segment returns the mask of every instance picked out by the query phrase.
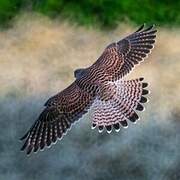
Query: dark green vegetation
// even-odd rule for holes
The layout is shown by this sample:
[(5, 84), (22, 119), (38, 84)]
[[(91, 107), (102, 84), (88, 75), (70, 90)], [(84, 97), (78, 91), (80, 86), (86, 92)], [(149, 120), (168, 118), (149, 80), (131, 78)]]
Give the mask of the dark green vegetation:
[(114, 27), (120, 22), (130, 22), (140, 24), (144, 22), (160, 24), (167, 25), (172, 26), (170, 25), (180, 26), (180, 12), (179, 14), (180, 1), (162, 0), (157, 1), (153, 0), (146, 0), (142, 1), (138, 0), (137, 1), (131, 0), (87, 0), (85, 1), (81, 0), (77, 1), (71, 0), (65, 1), (67, 0), (0, 0), (0, 24), (2, 28), (2, 26), (10, 24), (11, 20), (20, 12), (28, 11), (39, 12), (52, 18), (65, 18), (73, 22), (83, 25), (91, 26), (91, 25), (95, 26), (97, 25), (101, 27)]

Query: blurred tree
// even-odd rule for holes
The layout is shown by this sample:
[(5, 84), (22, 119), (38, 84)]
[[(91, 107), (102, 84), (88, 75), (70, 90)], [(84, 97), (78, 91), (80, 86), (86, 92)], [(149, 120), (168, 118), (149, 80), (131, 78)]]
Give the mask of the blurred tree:
[(2, 26), (6, 25), (7, 22), (15, 16), (15, 14), (17, 14), (20, 9), (21, 4), (21, 0), (14, 0), (16, 1), (10, 0), (0, 0), (0, 25)]
[(20, 10), (25, 10), (29, 9), (33, 11), (39, 12), (53, 18), (59, 17), (64, 18), (76, 23), (89, 26), (98, 24), (98, 26), (105, 27), (112, 27), (116, 26), (119, 22), (126, 21), (140, 24), (144, 22), (169, 25), (173, 25), (177, 26), (180, 25), (180, 12), (179, 14), (180, 1), (166, 0), (161, 0), (157, 1), (153, 0), (143, 0), (145, 1), (137, 0), (136, 2), (132, 0), (77, 0), (40, 0), (0, 0), (0, 21), (1, 25), (4, 24), (14, 17)]

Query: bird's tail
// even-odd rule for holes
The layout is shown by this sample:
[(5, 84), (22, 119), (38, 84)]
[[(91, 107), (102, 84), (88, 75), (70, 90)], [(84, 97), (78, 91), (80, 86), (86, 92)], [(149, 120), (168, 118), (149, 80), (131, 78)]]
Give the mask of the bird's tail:
[[(105, 127), (106, 127), (107, 132), (111, 132), (113, 127), (116, 131), (120, 131), (120, 126), (127, 128), (128, 124), (127, 120), (131, 120), (130, 121), (135, 123), (139, 118), (137, 111), (142, 111), (145, 109), (142, 104), (147, 102), (147, 98), (145, 96), (150, 92), (145, 88), (149, 85), (144, 81), (143, 82), (144, 78), (140, 78), (138, 79), (125, 81), (123, 80), (115, 82), (113, 85), (111, 84), (106, 89), (108, 93), (103, 93), (109, 96), (109, 100), (107, 97), (103, 99), (101, 98), (97, 98), (94, 103), (93, 120), (92, 128), (98, 127), (100, 133), (101, 132), (102, 132)], [(109, 92), (113, 92), (112, 93), (110, 97), (109, 94)]]

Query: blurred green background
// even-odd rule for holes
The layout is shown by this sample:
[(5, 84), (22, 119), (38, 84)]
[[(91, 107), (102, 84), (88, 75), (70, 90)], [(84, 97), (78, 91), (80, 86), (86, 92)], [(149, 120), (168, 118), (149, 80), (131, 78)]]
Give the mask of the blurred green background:
[(137, 0), (138, 1), (130, 0), (123, 1), (121, 0), (84, 0), (77, 0), (79, 1), (71, 0), (30, 0), (0, 0), (0, 25), (4, 27), (11, 24), (11, 20), (18, 14), (25, 11), (29, 11), (38, 12), (43, 14), (52, 18), (65, 18), (71, 21), (76, 23), (81, 24), (88, 26), (97, 26), (105, 28), (112, 28), (116, 26), (120, 22), (130, 22), (138, 24), (144, 22), (154, 23), (162, 25), (166, 25), (171, 26), (171, 25), (180, 26), (180, 12), (179, 14), (180, 1), (166, 0), (143, 0), (145, 1)]

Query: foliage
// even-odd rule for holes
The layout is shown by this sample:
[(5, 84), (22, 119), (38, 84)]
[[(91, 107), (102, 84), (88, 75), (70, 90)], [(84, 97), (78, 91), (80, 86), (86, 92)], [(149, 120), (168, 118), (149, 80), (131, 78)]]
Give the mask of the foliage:
[(1, 25), (6, 25), (7, 22), (9, 22), (9, 20), (13, 18), (18, 12), (22, 3), (22, 1), (20, 0), (0, 0), (0, 25), (3, 26)]
[(116, 26), (119, 22), (126, 21), (140, 24), (144, 22), (169, 25), (180, 25), (180, 12), (179, 14), (180, 1), (161, 0), (157, 1), (153, 0), (145, 0), (143, 1), (139, 0), (135, 1), (131, 0), (83, 0), (77, 0), (79, 1), (71, 0), (34, 0), (30, 1), (20, 0), (0, 0), (0, 21), (1, 25), (9, 22), (15, 15), (21, 11), (26, 11), (30, 6), (30, 10), (39, 12), (44, 14), (52, 18), (58, 18), (56, 17), (66, 18), (73, 22), (84, 25), (97, 25), (103, 27), (112, 27)]

